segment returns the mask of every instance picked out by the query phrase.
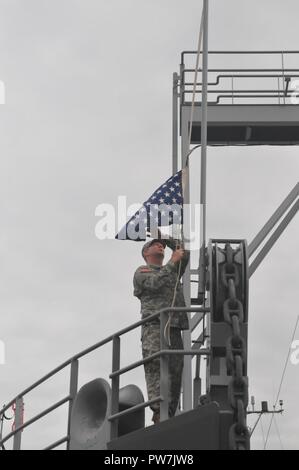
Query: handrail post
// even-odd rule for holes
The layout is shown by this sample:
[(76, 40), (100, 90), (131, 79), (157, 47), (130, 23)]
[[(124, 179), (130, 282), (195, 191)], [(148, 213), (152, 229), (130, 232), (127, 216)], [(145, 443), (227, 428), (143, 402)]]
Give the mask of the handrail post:
[[(23, 423), (23, 419), (24, 403), (22, 395), (21, 397), (17, 397), (15, 404), (15, 413), (14, 428), (16, 429), (22, 425)], [(13, 443), (13, 450), (20, 450), (21, 448), (21, 435), (22, 431), (20, 431), (14, 434)]]
[[(168, 363), (169, 359), (169, 355), (160, 355), (160, 394), (163, 399), (160, 405), (160, 421), (168, 420), (169, 416), (168, 414), (169, 402), (169, 377), (168, 379), (169, 370)], [(170, 348), (166, 342), (164, 334), (165, 329), (167, 321), (168, 314), (166, 312), (162, 312), (160, 316), (160, 350), (164, 350)]]
[(179, 94), (180, 102), (180, 107), (184, 104), (185, 94), (185, 65), (183, 59), (180, 65), (180, 77), (179, 75), (180, 83), (180, 90)]
[(77, 393), (78, 385), (78, 373), (79, 361), (76, 359), (71, 362), (70, 378), (70, 382), (69, 393), (70, 397), (68, 413), (68, 417), (67, 434), (68, 438), (67, 445), (67, 450), (70, 450), (70, 437), (71, 419), (72, 409), (74, 400)]
[(178, 74), (173, 72), (173, 84), (172, 107), (172, 171), (174, 175), (178, 170)]
[[(117, 414), (119, 411), (119, 383), (120, 379), (118, 374), (112, 378), (111, 385), (112, 390), (111, 395), (111, 415)], [(118, 371), (120, 367), (120, 337), (118, 336), (113, 337), (112, 350), (112, 372)], [(118, 417), (110, 423), (110, 440), (114, 439), (118, 437)]]
[[(284, 58), (284, 54), (282, 50), (281, 55), (282, 65), (283, 81), (283, 85), (282, 87), (284, 91), (285, 79), (285, 75)], [(283, 94), (283, 103), (286, 104), (285, 101), (285, 94)]]

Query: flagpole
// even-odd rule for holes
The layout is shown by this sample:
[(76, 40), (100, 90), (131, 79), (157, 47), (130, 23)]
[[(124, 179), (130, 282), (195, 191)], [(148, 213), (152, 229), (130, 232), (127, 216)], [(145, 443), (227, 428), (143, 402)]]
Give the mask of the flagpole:
[(200, 227), (200, 249), (199, 272), (199, 297), (201, 296), (203, 301), (205, 294), (205, 259), (206, 237), (206, 184), (207, 162), (207, 122), (208, 92), (208, 0), (204, 0), (203, 11), (203, 30), (202, 75), (202, 100), (201, 109), (202, 113), (201, 130), (201, 171), (200, 194), (200, 218), (201, 222)]
[[(200, 209), (201, 213), (200, 240), (199, 283), (199, 289), (198, 295), (204, 299), (204, 294), (199, 294), (200, 292), (204, 293), (205, 279), (205, 269), (204, 258), (206, 239), (206, 206), (206, 171), (207, 119), (206, 109), (207, 105), (207, 67), (208, 61), (207, 57), (208, 51), (208, 42), (207, 37), (208, 31), (207, 27), (208, 17), (208, 0), (204, 0), (200, 31), (198, 44), (197, 69), (198, 65), (202, 36), (203, 38), (203, 65), (202, 80), (203, 84), (202, 95), (202, 110), (203, 114), (202, 121), (202, 131), (201, 146), (202, 150), (201, 157), (201, 180)], [(193, 112), (191, 108), (190, 127), (188, 132), (187, 129), (182, 130), (182, 163), (186, 168), (186, 190), (184, 196), (184, 204), (188, 205), (190, 203), (189, 174), (189, 156), (197, 146), (190, 151), (191, 135), (192, 130)], [(191, 357), (184, 356), (183, 383), (183, 407), (184, 411), (191, 410), (193, 405), (192, 394), (192, 374)], [(190, 265), (188, 265), (184, 275), (184, 296), (187, 305), (191, 306), (191, 300)], [(190, 329), (183, 332), (184, 348), (187, 349), (192, 346), (191, 339), (191, 331)], [(183, 137), (187, 131), (189, 136), (188, 142)], [(194, 96), (191, 104), (194, 106)], [(184, 225), (186, 224), (186, 220), (184, 220)]]

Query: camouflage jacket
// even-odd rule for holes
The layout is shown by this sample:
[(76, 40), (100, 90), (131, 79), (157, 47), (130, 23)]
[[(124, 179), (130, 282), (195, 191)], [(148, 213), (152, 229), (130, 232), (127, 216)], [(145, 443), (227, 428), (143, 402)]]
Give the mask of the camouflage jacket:
[[(164, 308), (170, 307), (172, 303), (180, 263), (175, 263), (170, 260), (166, 265), (162, 266), (151, 264), (141, 266), (135, 271), (133, 283), (134, 285), (134, 295), (140, 299), (141, 303), (141, 311), (142, 319)], [(188, 329), (188, 318), (185, 312), (176, 312), (172, 314), (171, 322), (171, 326), (183, 329)], [(185, 306), (182, 283), (178, 282), (174, 307)], [(181, 261), (180, 274), (181, 278), (189, 261), (190, 252), (186, 250)], [(170, 238), (165, 240), (168, 247), (175, 251), (177, 240)], [(153, 321), (159, 323), (159, 318)]]

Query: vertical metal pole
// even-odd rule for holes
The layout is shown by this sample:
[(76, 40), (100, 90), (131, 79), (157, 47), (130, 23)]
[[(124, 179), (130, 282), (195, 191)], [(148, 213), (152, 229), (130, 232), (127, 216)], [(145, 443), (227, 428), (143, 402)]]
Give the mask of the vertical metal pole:
[(172, 171), (174, 175), (178, 170), (178, 74), (173, 72), (173, 87), (172, 108), (172, 115), (173, 119), (172, 126)]
[(284, 55), (282, 50), (281, 55), (282, 64), (283, 80), (282, 88), (283, 92), (283, 102), (285, 105), (285, 95), (284, 91), (285, 87), (285, 77), (284, 60)]
[(70, 450), (70, 434), (71, 422), (71, 418), (73, 403), (77, 393), (78, 385), (78, 373), (79, 361), (75, 360), (71, 362), (70, 379), (69, 393), (70, 397), (68, 413), (68, 421), (67, 434), (68, 438), (67, 445), (67, 450)]
[[(16, 429), (22, 425), (23, 423), (23, 416), (24, 404), (23, 397), (18, 397), (16, 400), (15, 415), (15, 419), (14, 424)], [(20, 450), (21, 448), (21, 435), (22, 431), (18, 431), (14, 436), (13, 441), (13, 450)]]
[[(111, 396), (111, 416), (119, 412), (119, 375), (118, 375), (114, 377), (113, 376), (111, 385), (112, 389)], [(117, 372), (120, 368), (120, 336), (114, 336), (112, 346), (113, 346), (112, 357), (112, 372)], [(111, 422), (110, 436), (111, 440), (118, 437), (118, 419), (116, 419)]]
[(195, 376), (194, 380), (193, 381), (193, 408), (196, 408), (199, 404), (199, 398), (201, 394), (201, 385), (200, 370), (200, 366), (201, 356), (196, 356)]
[(280, 79), (281, 78), (277, 77), (278, 81), (278, 103), (280, 106)]
[(182, 57), (182, 61), (180, 65), (180, 95), (179, 93), (180, 101), (180, 107), (184, 104), (185, 98), (185, 76), (184, 72), (185, 68), (185, 65), (183, 61), (183, 55)]
[[(160, 394), (163, 398), (163, 400), (160, 404), (160, 421), (168, 420), (169, 398), (169, 369), (168, 365), (169, 361), (169, 357), (166, 355), (160, 355)], [(160, 317), (160, 350), (168, 349), (168, 346), (165, 341), (164, 332), (167, 321), (168, 314), (163, 312)]]
[[(182, 375), (183, 395), (183, 410), (186, 411), (192, 409), (192, 357), (188, 355), (184, 355), (184, 366)], [(184, 238), (190, 238), (190, 218), (186, 211), (188, 211), (190, 200), (189, 168), (186, 167), (186, 182), (184, 194), (184, 205), (186, 205), (184, 212)], [(183, 279), (183, 289), (186, 306), (190, 307), (191, 301), (190, 262), (186, 267)], [(185, 350), (191, 350), (191, 329), (187, 330), (183, 331), (183, 344)], [(186, 166), (186, 157), (188, 153), (189, 144), (187, 140), (185, 143), (183, 138), (182, 141), (182, 166)], [(188, 312), (189, 325), (191, 315)], [(187, 148), (183, 147), (187, 144)]]
[[(191, 356), (184, 356), (184, 365), (182, 375), (183, 405), (184, 412), (192, 409), (192, 379)], [(180, 124), (181, 146), (181, 162), (182, 168), (186, 167), (187, 161), (187, 157), (189, 150), (189, 135), (188, 122), (181, 119)], [(190, 281), (190, 263), (189, 263), (183, 276), (183, 289), (186, 306), (190, 307), (191, 302)], [(182, 116), (182, 107), (184, 103), (184, 92), (185, 88), (184, 81), (185, 83), (184, 75), (185, 65), (182, 59), (180, 66), (180, 116)], [(186, 176), (184, 196), (184, 205), (188, 207), (190, 200), (189, 175), (188, 166), (186, 172)], [(183, 332), (183, 344), (185, 349), (187, 350), (191, 348), (191, 330), (187, 330)], [(188, 238), (191, 236), (186, 229), (186, 224), (184, 221), (184, 236)], [(188, 317), (190, 322), (190, 313), (187, 313)], [(186, 222), (186, 220), (185, 213), (184, 215)]]
[[(205, 330), (206, 339), (205, 337), (206, 343), (206, 347), (209, 351), (211, 348), (211, 314), (212, 316), (211, 307), (211, 290), (207, 290), (207, 298), (205, 299), (204, 306), (210, 309), (205, 318), (206, 320), (206, 325), (204, 325), (206, 332)], [(205, 389), (205, 393), (209, 395), (210, 389), (210, 385), (211, 363), (211, 356), (209, 355), (204, 358), (206, 362), (206, 366)], [(209, 245), (208, 251), (210, 252), (209, 261), (209, 266), (208, 270), (210, 278), (209, 281), (212, 287), (212, 278), (211, 280), (212, 272), (212, 255), (211, 257), (212, 249), (212, 244), (210, 240)]]
[(204, 296), (205, 290), (205, 257), (206, 235), (206, 167), (207, 145), (207, 121), (208, 91), (208, 0), (204, 0), (203, 11), (203, 59), (202, 82), (202, 112), (201, 135), (201, 175), (200, 198), (201, 217), (200, 232), (200, 251), (199, 274), (199, 294)]
[[(210, 284), (210, 288), (207, 292), (207, 298), (205, 302), (205, 307), (210, 308), (210, 312), (206, 315), (206, 348), (211, 350), (211, 320), (212, 316), (211, 301), (211, 291), (214, 291), (215, 288), (213, 283), (212, 270), (212, 260), (213, 262), (212, 252), (213, 248), (212, 241), (210, 238), (208, 245), (208, 274), (209, 278), (208, 280)], [(210, 394), (211, 384), (211, 355), (206, 356), (206, 367), (205, 388), (205, 392), (208, 396)]]
[[(183, 408), (185, 412), (192, 409), (193, 402), (192, 399), (192, 356), (184, 356), (183, 383)], [(185, 119), (181, 121), (182, 166), (186, 166), (187, 156), (190, 150), (189, 141), (189, 134), (188, 123)], [(190, 265), (188, 265), (183, 276), (183, 285), (185, 301), (187, 306), (191, 306)], [(204, 7), (205, 9), (202, 16), (203, 34), (205, 41), (203, 45), (206, 49), (206, 53), (205, 62), (203, 62), (203, 67), (205, 64), (206, 70), (206, 89), (207, 87), (207, 17), (208, 13), (207, 8), (207, 0), (204, 0)], [(191, 331), (190, 329), (183, 332), (184, 349), (191, 349)], [(184, 196), (184, 204), (188, 207), (190, 200), (190, 193), (189, 174), (187, 174), (187, 179)], [(188, 234), (186, 230), (186, 225), (184, 221), (184, 232), (185, 238), (190, 238), (190, 233)], [(181, 94), (182, 92), (182, 78), (183, 64), (181, 64)], [(202, 284), (204, 287), (204, 280), (202, 280)], [(190, 322), (190, 314), (188, 314), (189, 320)], [(182, 100), (181, 107), (184, 103)], [(200, 292), (204, 289), (199, 289)]]

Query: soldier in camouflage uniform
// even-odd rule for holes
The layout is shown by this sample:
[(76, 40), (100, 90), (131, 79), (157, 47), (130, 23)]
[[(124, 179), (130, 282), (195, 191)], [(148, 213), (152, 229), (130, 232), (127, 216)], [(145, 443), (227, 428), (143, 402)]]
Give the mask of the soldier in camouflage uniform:
[[(189, 252), (177, 247), (177, 240), (170, 239), (155, 239), (146, 243), (142, 250), (142, 254), (147, 264), (139, 267), (134, 274), (134, 295), (141, 300), (141, 314), (143, 318), (172, 305), (177, 277), (181, 278), (189, 261)], [(183, 355), (169, 355), (169, 417), (174, 416), (179, 402), (183, 364)], [(160, 321), (159, 317), (142, 326), (142, 351), (144, 359), (160, 350)], [(170, 349), (183, 349), (181, 330), (189, 329), (188, 318), (185, 312), (171, 313), (170, 326)], [(160, 395), (160, 358), (157, 358), (144, 365), (148, 396), (150, 400)], [(185, 306), (182, 284), (178, 281), (174, 307)], [(153, 422), (157, 423), (160, 419), (160, 404), (156, 403), (151, 406), (153, 413)], [(173, 250), (172, 258), (163, 267), (164, 251), (166, 245)]]

